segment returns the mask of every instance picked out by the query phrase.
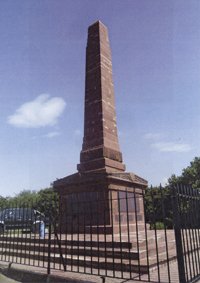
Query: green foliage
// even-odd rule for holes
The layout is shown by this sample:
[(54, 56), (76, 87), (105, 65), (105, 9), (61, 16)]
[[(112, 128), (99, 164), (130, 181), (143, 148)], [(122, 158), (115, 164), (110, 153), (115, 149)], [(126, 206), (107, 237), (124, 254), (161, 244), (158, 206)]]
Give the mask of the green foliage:
[(38, 195), (36, 191), (26, 190), (24, 190), (22, 191), (10, 200), (11, 201), (14, 203), (23, 204), (29, 204), (29, 205), (37, 200), (37, 195)]
[(31, 207), (38, 210), (46, 215), (48, 215), (51, 210), (51, 214), (56, 214), (56, 213), (58, 209), (58, 197), (57, 193), (52, 189), (54, 188), (47, 188), (41, 190), (37, 192), (36, 191), (24, 190), (20, 192), (20, 193), (13, 197), (9, 197), (3, 198), (5, 197), (0, 196), (0, 208), (11, 207), (22, 207), (26, 206)]
[(43, 213), (47, 216), (52, 216), (51, 222), (57, 222), (58, 213), (59, 207), (59, 199), (58, 194), (52, 189), (54, 188), (49, 188), (41, 190), (38, 193), (38, 198), (36, 203), (37, 205), (36, 209)]
[[(146, 220), (150, 225), (151, 228), (155, 227), (161, 229), (161, 227), (172, 228), (173, 211), (172, 210), (172, 198), (170, 189), (167, 187), (163, 188), (159, 187), (152, 187), (154, 188), (149, 188), (146, 190), (145, 197), (145, 208)], [(157, 223), (162, 223), (162, 226), (161, 224)]]
[(150, 228), (151, 229), (161, 230), (165, 228), (165, 226), (163, 222), (158, 222), (154, 223), (151, 223)]
[[(182, 185), (191, 186), (195, 189), (200, 188), (200, 157), (195, 157), (193, 161), (191, 162), (189, 166), (183, 169), (181, 176), (177, 176), (173, 174), (168, 180), (169, 185), (164, 188), (155, 187), (153, 188), (147, 188), (145, 196), (145, 201), (146, 219), (152, 229), (156, 228), (158, 229), (162, 229), (162, 227), (171, 228), (173, 227), (173, 217), (172, 198), (172, 194), (171, 187), (182, 184)], [(183, 216), (188, 214), (189, 211), (192, 211), (192, 202), (182, 197), (179, 201), (181, 215)]]
[(3, 207), (6, 203), (6, 198), (5, 198), (1, 196), (0, 197), (0, 207)]
[(182, 170), (182, 172), (181, 176), (177, 176), (173, 174), (168, 180), (169, 185), (173, 186), (174, 185), (180, 184), (189, 185), (196, 189), (196, 188), (200, 188), (200, 157), (195, 157), (193, 161), (192, 162), (191, 161), (189, 166)]

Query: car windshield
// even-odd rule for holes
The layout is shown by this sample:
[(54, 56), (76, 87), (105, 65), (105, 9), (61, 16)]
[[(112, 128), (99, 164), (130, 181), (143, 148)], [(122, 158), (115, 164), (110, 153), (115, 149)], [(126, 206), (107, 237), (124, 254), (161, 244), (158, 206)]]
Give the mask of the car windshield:
[(10, 209), (5, 209), (1, 211), (0, 212), (0, 219), (7, 218), (30, 218), (34, 216), (33, 211), (32, 209), (28, 208), (8, 208)]

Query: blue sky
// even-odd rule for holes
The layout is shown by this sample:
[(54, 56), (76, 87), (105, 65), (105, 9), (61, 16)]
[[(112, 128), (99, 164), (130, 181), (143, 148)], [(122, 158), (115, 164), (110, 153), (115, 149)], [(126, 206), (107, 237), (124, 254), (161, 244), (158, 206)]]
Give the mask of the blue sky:
[(57, 178), (63, 177), (75, 172), (82, 144), (85, 67), (85, 51), (88, 26), (99, 19), (108, 27), (113, 61), (113, 74), (115, 90), (117, 117), (120, 145), (127, 171), (133, 172), (148, 180), (149, 184), (157, 185), (166, 181), (172, 173), (179, 174), (195, 156), (200, 156), (199, 140), (200, 136), (200, 18), (200, 0), (170, 0), (166, 1), (156, 0), (58, 0), (28, 0), (12, 1), (8, 0), (0, 2), (0, 155), (0, 195), (14, 195), (24, 189), (37, 190), (47, 187)]

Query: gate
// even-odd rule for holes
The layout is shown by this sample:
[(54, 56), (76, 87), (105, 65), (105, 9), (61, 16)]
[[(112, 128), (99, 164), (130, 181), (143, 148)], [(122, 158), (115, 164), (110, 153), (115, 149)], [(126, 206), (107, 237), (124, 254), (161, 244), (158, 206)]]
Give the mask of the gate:
[(200, 193), (198, 189), (193, 189), (192, 187), (180, 185), (173, 188), (173, 194), (174, 198), (173, 200), (174, 222), (175, 236), (176, 240), (177, 256), (178, 265), (180, 281), (181, 283), (192, 282), (197, 282), (200, 278), (200, 214)]
[(81, 273), (99, 276), (104, 278), (109, 277), (146, 282), (162, 282), (175, 283), (196, 282), (200, 276), (200, 199), (199, 191), (183, 186), (178, 186), (174, 188), (152, 188), (145, 190), (138, 188), (93, 192), (73, 193), (60, 200), (52, 199), (45, 202), (9, 203), (0, 208), (0, 261), (46, 268), (48, 274), (54, 270), (62, 270), (65, 275), (69, 272)]

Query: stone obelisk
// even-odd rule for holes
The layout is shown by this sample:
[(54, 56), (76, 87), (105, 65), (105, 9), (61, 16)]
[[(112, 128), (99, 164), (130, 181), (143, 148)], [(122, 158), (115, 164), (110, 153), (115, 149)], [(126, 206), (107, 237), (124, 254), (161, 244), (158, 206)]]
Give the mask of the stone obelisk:
[[(79, 206), (78, 201), (76, 204), (73, 200), (77, 198), (78, 200), (82, 199), (81, 193), (94, 204), (94, 216), (95, 214), (96, 204), (100, 199), (104, 200), (101, 206), (100, 215), (102, 212), (102, 217), (99, 215), (97, 220), (93, 219), (93, 224), (101, 225), (101, 220), (103, 225), (112, 230), (119, 226), (117, 222), (120, 208), (119, 202), (115, 202), (126, 190), (132, 194), (146, 188), (147, 186), (147, 181), (132, 173), (125, 172), (125, 166), (122, 161), (122, 154), (120, 150), (117, 132), (115, 103), (113, 82), (112, 75), (112, 68), (111, 53), (108, 36), (108, 32), (106, 26), (98, 20), (88, 28), (88, 36), (86, 52), (85, 100), (84, 125), (84, 134), (82, 148), (80, 156), (80, 164), (77, 165), (78, 172), (74, 174), (55, 181), (53, 185), (55, 190), (59, 193), (63, 210), (67, 213), (67, 209)], [(144, 221), (144, 215), (142, 199), (136, 198), (137, 208), (137, 221)], [(80, 215), (73, 214), (73, 227), (81, 224), (75, 224), (82, 222), (75, 219), (80, 219)], [(111, 226), (111, 209), (114, 221)], [(65, 230), (64, 223), (61, 229)], [(66, 219), (61, 220), (66, 224)]]
[(108, 36), (108, 32), (106, 26), (99, 21), (88, 28), (88, 36), (86, 52), (86, 68), (85, 91), (85, 106), (84, 129), (84, 133), (83, 144), (80, 159), (80, 165), (78, 165), (78, 172), (90, 172), (94, 171), (103, 172), (121, 172), (125, 171), (125, 167), (122, 163), (122, 155), (120, 151), (117, 132), (114, 90), (112, 75), (112, 68), (111, 53)]

